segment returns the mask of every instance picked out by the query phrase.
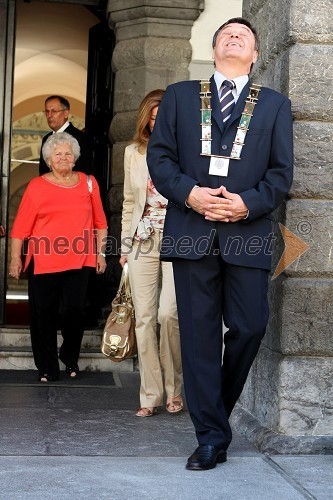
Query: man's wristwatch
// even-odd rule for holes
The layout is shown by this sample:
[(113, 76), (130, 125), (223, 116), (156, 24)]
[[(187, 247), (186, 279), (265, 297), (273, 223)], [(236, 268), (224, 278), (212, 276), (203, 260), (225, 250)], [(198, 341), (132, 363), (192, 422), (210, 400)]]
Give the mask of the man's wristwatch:
[(99, 254), (97, 254), (105, 258), (106, 256), (106, 254), (102, 252), (99, 252)]
[[(192, 208), (187, 202), (187, 198), (185, 201), (185, 206), (188, 208)], [(191, 191), (191, 193), (194, 188), (198, 188), (201, 186), (195, 185), (194, 185)]]

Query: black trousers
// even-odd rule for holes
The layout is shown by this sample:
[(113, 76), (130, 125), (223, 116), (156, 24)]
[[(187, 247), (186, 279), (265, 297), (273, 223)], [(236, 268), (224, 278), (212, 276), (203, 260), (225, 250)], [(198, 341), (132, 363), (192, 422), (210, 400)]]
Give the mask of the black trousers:
[(40, 274), (34, 274), (31, 267), (29, 274), (29, 296), (30, 318), (30, 328), (32, 347), (35, 364), (40, 374), (46, 373), (58, 377), (59, 369), (57, 342), (57, 329), (60, 324), (63, 341), (59, 351), (59, 357), (66, 366), (75, 366), (78, 361), (84, 329), (85, 311), (88, 282), (93, 269), (88, 266), (81, 269), (54, 273)]
[[(234, 406), (241, 393), (249, 371), (264, 335), (268, 319), (268, 270), (229, 265), (220, 256), (208, 255), (198, 260), (177, 260), (173, 262), (180, 331), (184, 384), (188, 409), (195, 428), (199, 444), (210, 444), (226, 450), (231, 442), (232, 435), (229, 423), (229, 417)], [(222, 350), (223, 344), (222, 321), (229, 330), (224, 335), (224, 353), (222, 361)]]

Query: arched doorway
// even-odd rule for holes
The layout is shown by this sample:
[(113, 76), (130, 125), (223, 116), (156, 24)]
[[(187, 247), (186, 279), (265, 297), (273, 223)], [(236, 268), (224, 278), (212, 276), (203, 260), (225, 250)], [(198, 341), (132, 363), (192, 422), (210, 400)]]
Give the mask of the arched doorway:
[[(100, 25), (112, 41), (113, 34), (107, 26), (103, 9), (89, 1), (89, 8), (83, 4), (72, 4), (49, 2), (28, 2), (16, 0), (16, 15), (15, 58), (9, 53), (7, 59), (15, 59), (15, 65), (12, 98), (11, 143), (10, 160), (8, 166), (8, 175), (2, 185), (2, 199), (3, 213), (7, 213), (6, 220), (8, 240), (12, 223), (23, 191), (30, 179), (38, 174), (38, 162), (42, 137), (50, 131), (43, 113), (45, 97), (55, 94), (63, 95), (70, 101), (71, 107), (70, 121), (78, 128), (93, 131), (92, 142), (98, 146), (94, 156), (98, 161), (93, 173), (98, 178), (102, 192), (106, 194), (110, 163), (110, 144), (105, 145), (108, 135), (108, 127), (102, 129), (107, 120), (111, 121), (112, 103), (112, 74), (109, 79), (107, 101), (104, 106), (101, 100), (106, 98), (104, 84), (102, 93), (94, 74), (100, 63), (95, 56), (100, 51), (101, 37), (95, 37)], [(6, 306), (18, 301), (22, 305), (26, 299), (24, 278), (18, 285), (7, 279), (6, 266), (2, 264), (0, 273), (2, 282), (0, 324), (14, 324), (13, 317)], [(111, 42), (108, 47), (104, 48), (105, 57), (109, 57), (109, 61), (103, 61), (103, 69), (110, 71), (113, 46)], [(1, 253), (4, 262), (8, 253), (10, 243), (7, 241), (6, 248), (2, 244)], [(101, 124), (98, 130), (90, 124), (96, 121)], [(103, 121), (95, 118), (103, 110)], [(86, 114), (86, 102), (89, 98), (88, 112)], [(7, 99), (12, 97), (9, 89)]]

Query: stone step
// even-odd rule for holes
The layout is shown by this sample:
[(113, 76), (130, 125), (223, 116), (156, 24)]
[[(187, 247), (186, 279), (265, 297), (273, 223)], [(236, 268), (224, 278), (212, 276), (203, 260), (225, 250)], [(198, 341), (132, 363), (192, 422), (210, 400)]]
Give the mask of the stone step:
[[(0, 346), (17, 347), (31, 346), (30, 334), (29, 329), (25, 328), (0, 328)], [(82, 343), (82, 348), (88, 349), (93, 348), (99, 349), (101, 345), (103, 330), (99, 329), (92, 329), (85, 331)], [(58, 346), (60, 346), (62, 341), (60, 332), (58, 332)]]
[[(27, 370), (36, 369), (34, 363), (32, 354), (29, 330), (22, 328), (0, 328), (0, 370)], [(119, 363), (113, 362), (101, 353), (100, 348), (103, 330), (87, 330), (84, 335), (79, 362), (80, 369), (87, 371), (116, 372), (132, 372), (135, 368), (135, 359), (125, 360)], [(61, 345), (61, 335), (59, 332), (58, 337), (58, 344)], [(61, 369), (64, 369), (64, 365), (60, 362)]]
[[(118, 372), (134, 372), (134, 359), (125, 360), (120, 363), (113, 362), (100, 353), (98, 352), (87, 352), (81, 351), (79, 362), (80, 370), (83, 371)], [(0, 370), (36, 370), (33, 359), (31, 349), (30, 351), (24, 350), (18, 350), (2, 349), (0, 352)], [(60, 369), (64, 370), (64, 365), (60, 362)]]

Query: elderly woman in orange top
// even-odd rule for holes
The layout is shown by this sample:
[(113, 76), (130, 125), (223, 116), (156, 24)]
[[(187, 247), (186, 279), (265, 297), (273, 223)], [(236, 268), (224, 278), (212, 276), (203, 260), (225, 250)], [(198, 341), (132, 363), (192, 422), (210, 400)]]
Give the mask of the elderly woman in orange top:
[(29, 296), (31, 340), (35, 364), (39, 373), (39, 379), (42, 383), (59, 379), (59, 368), (57, 344), (57, 326), (59, 322), (59, 311), (61, 307), (63, 341), (59, 351), (59, 358), (65, 364), (67, 374), (74, 378), (79, 371), (78, 362), (84, 329), (84, 313), (89, 276), (94, 268), (98, 274), (105, 272), (106, 264), (104, 251), (107, 233), (107, 224), (101, 201), (98, 185), (94, 177), (72, 169), (80, 153), (80, 147), (76, 139), (65, 132), (54, 134), (46, 141), (41, 152), (51, 172), (33, 179), (29, 184), (23, 196), (11, 233), (11, 255), (9, 274), (18, 279), (22, 268), (21, 254), (24, 240), (28, 238), (28, 248), (25, 269), (29, 266)]

